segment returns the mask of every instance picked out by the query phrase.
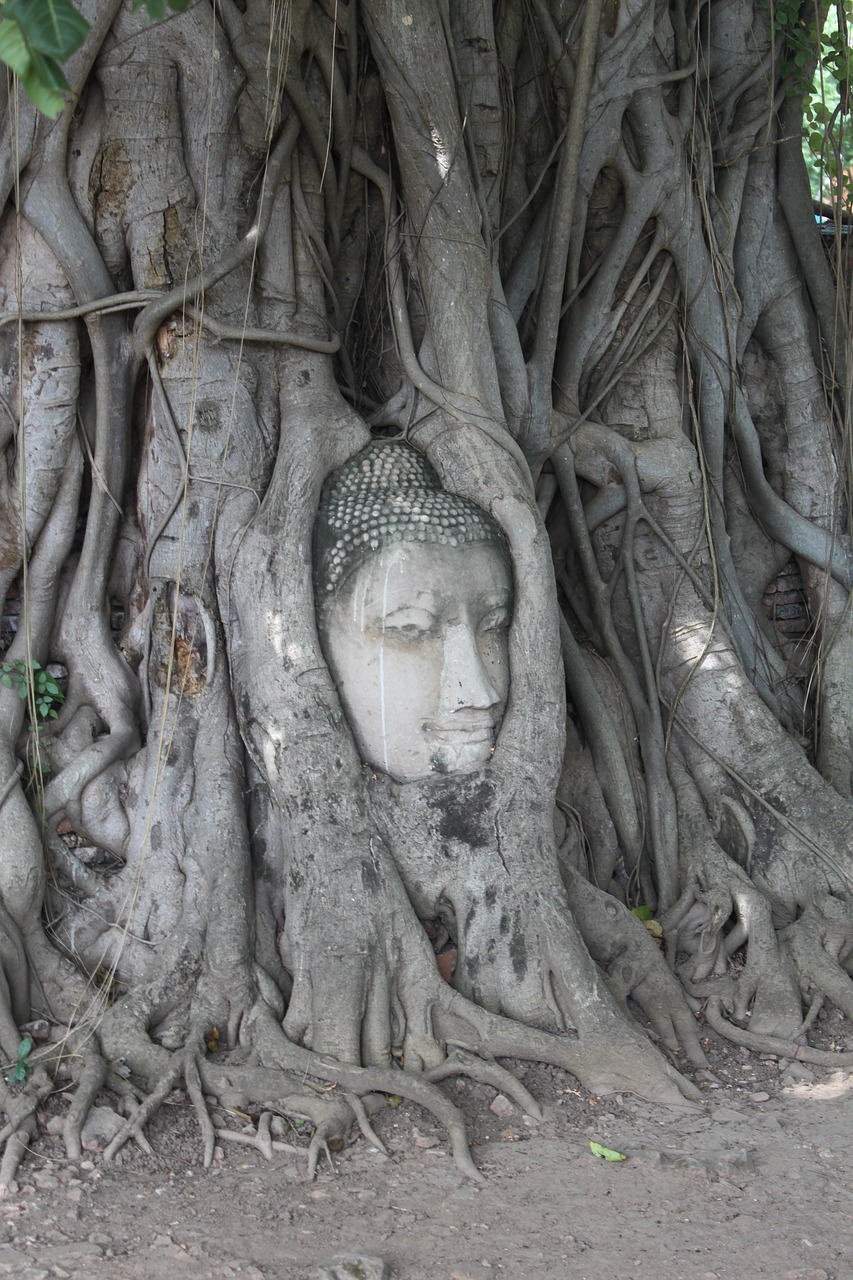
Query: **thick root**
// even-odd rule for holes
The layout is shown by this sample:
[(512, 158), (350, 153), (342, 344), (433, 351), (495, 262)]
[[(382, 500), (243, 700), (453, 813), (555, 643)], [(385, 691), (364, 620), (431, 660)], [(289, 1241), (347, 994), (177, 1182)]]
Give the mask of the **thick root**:
[(609, 989), (620, 1006), (629, 1014), (627, 1002), (630, 997), (639, 1006), (667, 1048), (675, 1050), (681, 1047), (695, 1066), (707, 1066), (694, 1016), (686, 1000), (681, 986), (667, 965), (652, 936), (639, 919), (611, 896), (598, 890), (571, 868), (563, 866), (562, 870), (570, 900), (573, 916), (592, 955), (604, 971)]
[(720, 1000), (715, 996), (708, 1000), (705, 1012), (708, 1024), (715, 1033), (734, 1043), (760, 1053), (767, 1053), (817, 1065), (835, 1067), (853, 1067), (853, 1052), (837, 1052), (820, 1050), (777, 1037), (760, 1034), (736, 1026), (724, 1017)]

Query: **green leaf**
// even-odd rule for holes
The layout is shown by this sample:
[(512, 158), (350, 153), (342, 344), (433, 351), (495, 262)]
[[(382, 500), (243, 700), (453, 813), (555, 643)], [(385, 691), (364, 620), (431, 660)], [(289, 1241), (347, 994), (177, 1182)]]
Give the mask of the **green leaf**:
[[(154, 21), (159, 21), (165, 18), (167, 7), (166, 0), (133, 0), (133, 9), (137, 10), (143, 6)], [(177, 12), (184, 12), (188, 7), (191, 0), (168, 0), (168, 8)]]
[(626, 1155), (590, 1140), (590, 1147), (592, 1154), (609, 1162), (620, 1162), (626, 1160)]
[(646, 904), (642, 904), (633, 909), (633, 913), (639, 920), (644, 922), (652, 920), (654, 917), (654, 912), (652, 907)]
[(16, 21), (3, 16), (0, 20), (0, 59), (20, 77), (24, 76), (30, 67), (30, 54), (23, 34), (20, 27)]
[(90, 28), (87, 21), (68, 0), (6, 0), (4, 7), (5, 15), (17, 21), (21, 28), (30, 51), (53, 58), (66, 59), (82, 45)]
[(0, 683), (1, 683), (8, 688), (12, 688), (12, 678), (11, 673), (7, 670), (3, 670), (0, 674)]
[(19, 1060), (25, 1059), (32, 1049), (33, 1045), (33, 1040), (28, 1036), (26, 1036), (20, 1041), (17, 1052)]
[(12, 1072), (4, 1078), (9, 1083), (23, 1083), (26, 1079), (26, 1068), (24, 1064), (18, 1063)]
[(20, 79), (26, 93), (37, 109), (53, 119), (63, 110), (66, 104), (66, 94), (62, 91), (68, 87), (61, 69), (54, 59), (45, 57), (34, 53), (32, 66), (29, 73)]

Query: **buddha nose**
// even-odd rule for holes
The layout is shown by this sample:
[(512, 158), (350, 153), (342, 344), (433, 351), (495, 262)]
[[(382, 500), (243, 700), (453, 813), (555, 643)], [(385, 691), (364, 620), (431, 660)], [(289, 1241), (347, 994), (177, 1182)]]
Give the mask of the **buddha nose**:
[(441, 685), (441, 711), (451, 713), (464, 709), (488, 710), (501, 702), (501, 696), (494, 686), (483, 663), (474, 632), (468, 625), (460, 624), (448, 627), (444, 639), (444, 655)]

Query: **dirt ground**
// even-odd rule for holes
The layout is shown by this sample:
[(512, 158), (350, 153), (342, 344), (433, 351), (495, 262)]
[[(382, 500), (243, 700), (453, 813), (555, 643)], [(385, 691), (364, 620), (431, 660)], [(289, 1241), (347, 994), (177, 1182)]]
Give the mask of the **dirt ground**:
[[(294, 1130), (288, 1137), (300, 1153), (276, 1153), (269, 1163), (254, 1148), (223, 1140), (212, 1169), (201, 1168), (198, 1128), (185, 1096), (176, 1091), (149, 1130), (153, 1156), (133, 1146), (107, 1166), (95, 1150), (78, 1166), (67, 1161), (58, 1137), (41, 1136), (20, 1172), (19, 1190), (0, 1201), (0, 1272), (27, 1280), (69, 1277), (90, 1280), (318, 1280), (321, 1265), (341, 1251), (383, 1258), (393, 1280), (654, 1280), (850, 1280), (853, 1269), (853, 1071), (816, 1068), (754, 1055), (709, 1038), (714, 1083), (705, 1083), (706, 1106), (686, 1113), (661, 1110), (628, 1097), (594, 1100), (558, 1070), (514, 1064), (530, 1090), (544, 1103), (545, 1119), (536, 1125), (496, 1101), (494, 1090), (468, 1081), (443, 1085), (468, 1118), (473, 1155), (487, 1182), (481, 1187), (467, 1182), (457, 1173), (444, 1135), (430, 1117), (409, 1104), (381, 1109), (374, 1128), (389, 1150), (386, 1157), (360, 1136), (335, 1158), (335, 1172), (322, 1162), (315, 1183), (306, 1182), (306, 1139)], [(831, 1009), (819, 1024), (822, 1045), (853, 1050), (853, 1027)], [(608, 1162), (592, 1154), (590, 1140), (626, 1154), (624, 1162)], [(247, 1126), (233, 1114), (224, 1118), (235, 1133)], [(59, 1097), (51, 1105), (55, 1121), (67, 1102)]]

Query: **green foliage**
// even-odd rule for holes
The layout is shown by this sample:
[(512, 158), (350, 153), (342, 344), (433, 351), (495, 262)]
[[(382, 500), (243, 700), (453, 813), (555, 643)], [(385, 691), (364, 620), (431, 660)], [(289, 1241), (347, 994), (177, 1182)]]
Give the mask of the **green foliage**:
[(853, 175), (853, 130), (850, 123), (850, 92), (853, 85), (853, 51), (849, 38), (850, 25), (853, 20), (853, 0), (836, 0), (828, 9), (822, 29), (818, 30), (816, 23), (805, 19), (798, 0), (779, 0), (771, 7), (773, 26), (784, 38), (791, 72), (788, 81), (788, 93), (803, 96), (804, 120), (804, 155), (814, 197), (830, 203), (840, 196), (845, 204), (850, 204)]
[(134, 0), (133, 5), (134, 10), (144, 7), (152, 20), (159, 21), (166, 17), (167, 9), (182, 13), (188, 6), (191, 0)]
[(57, 717), (58, 709), (64, 700), (64, 695), (55, 679), (37, 662), (28, 664), (19, 659), (0, 664), (0, 684), (15, 690), (23, 702), (31, 697), (37, 716), (42, 720)]
[[(0, 0), (0, 58), (17, 76), (26, 94), (38, 109), (54, 119), (65, 106), (69, 87), (61, 64), (82, 45), (89, 31), (89, 23), (69, 0)], [(159, 20), (166, 16), (167, 8), (180, 12), (188, 7), (189, 0), (134, 0), (134, 8), (144, 7), (153, 20)]]
[(33, 1046), (33, 1042), (29, 1036), (25, 1036), (20, 1042), (17, 1051), (17, 1058), (14, 1068), (5, 1078), (7, 1083), (24, 1083), (31, 1069), (28, 1058)]
[(89, 24), (68, 0), (3, 0), (0, 16), (0, 57), (18, 77), (26, 93), (38, 108), (52, 118), (63, 108), (68, 86), (60, 64), (81, 46), (89, 29)]

